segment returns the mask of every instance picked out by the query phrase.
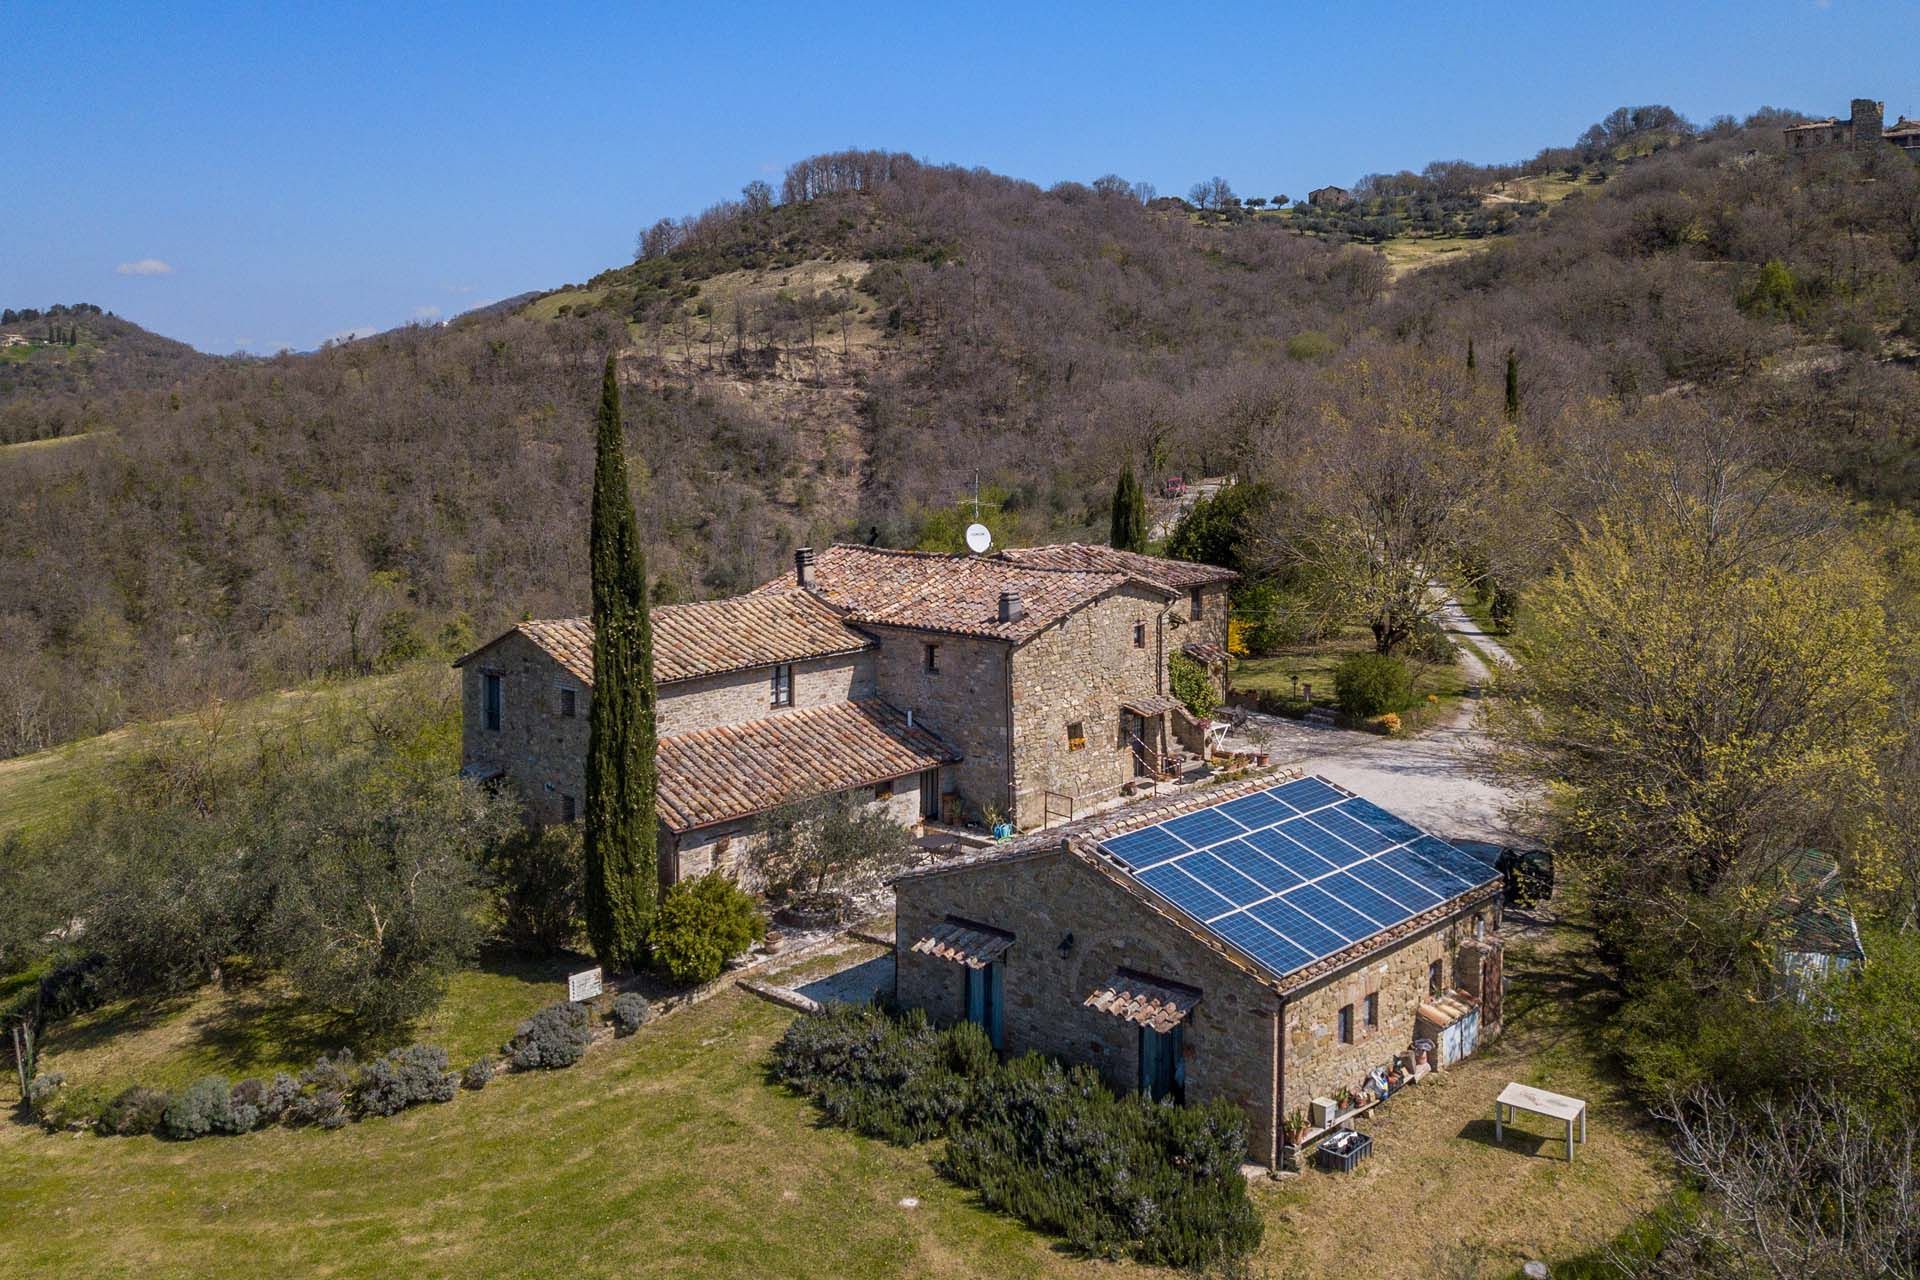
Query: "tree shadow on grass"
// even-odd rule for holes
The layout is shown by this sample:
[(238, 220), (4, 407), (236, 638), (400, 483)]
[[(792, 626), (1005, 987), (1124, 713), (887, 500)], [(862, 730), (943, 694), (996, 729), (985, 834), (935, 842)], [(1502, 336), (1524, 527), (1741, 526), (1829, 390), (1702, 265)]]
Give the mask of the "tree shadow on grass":
[(51, 1023), (44, 1035), (41, 1050), (46, 1053), (77, 1054), (106, 1044), (118, 1038), (151, 1030), (178, 1015), (193, 1002), (194, 992), (172, 995), (129, 998), (114, 1002), (88, 1013)]
[(291, 1064), (303, 1064), (342, 1048), (363, 1048), (352, 1027), (327, 1010), (317, 1009), (283, 992), (254, 989), (225, 1004), (216, 1014), (199, 1022), (194, 1048), (218, 1059), (239, 1075), (269, 1068), (284, 1069)]
[(570, 974), (594, 967), (594, 961), (587, 955), (571, 950), (543, 954), (521, 950), (504, 944), (491, 944), (481, 949), (473, 967), (490, 975), (509, 978), (536, 985), (563, 982)]

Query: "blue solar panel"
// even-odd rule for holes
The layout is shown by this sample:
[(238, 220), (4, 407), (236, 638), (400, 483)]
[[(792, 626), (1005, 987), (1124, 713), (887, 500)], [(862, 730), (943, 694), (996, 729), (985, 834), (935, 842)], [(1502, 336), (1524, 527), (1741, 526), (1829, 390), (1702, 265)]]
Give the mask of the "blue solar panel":
[(1301, 883), (1303, 878), (1265, 855), (1246, 840), (1236, 840), (1214, 847), (1210, 852), (1243, 874), (1249, 876), (1270, 890), (1277, 892)]
[(1357, 941), (1378, 931), (1384, 924), (1355, 910), (1314, 884), (1309, 884), (1290, 891), (1282, 900), (1309, 915), (1317, 922), (1347, 937), (1348, 941)]
[(1289, 837), (1285, 827), (1275, 827), (1252, 833), (1246, 837), (1246, 841), (1303, 880), (1314, 878), (1333, 869), (1332, 865)]
[(1389, 837), (1396, 844), (1409, 842), (1426, 834), (1417, 828), (1367, 800), (1355, 797), (1338, 806), (1341, 812), (1351, 816)]
[(1256, 793), (1225, 803), (1218, 810), (1251, 830), (1272, 825), (1293, 817), (1295, 811), (1264, 793)]
[(1244, 828), (1217, 809), (1205, 809), (1173, 819), (1161, 824), (1168, 832), (1197, 849), (1244, 834)]
[(1364, 914), (1384, 927), (1397, 923), (1415, 913), (1412, 909), (1376, 890), (1347, 870), (1316, 882), (1316, 887), (1332, 895), (1346, 905)]
[(1346, 797), (1318, 778), (1304, 778), (1267, 791), (1266, 793), (1284, 802), (1299, 811), (1306, 812), (1339, 802)]
[(1444, 869), (1414, 854), (1410, 848), (1403, 847), (1380, 855), (1378, 861), (1392, 870), (1422, 886), (1440, 898), (1450, 898), (1464, 891), (1467, 887), (1460, 879)]
[(1338, 809), (1317, 812), (1310, 820), (1314, 824), (1324, 828), (1355, 846), (1365, 855), (1375, 854), (1402, 842), (1380, 833), (1350, 817)]
[(1106, 840), (1100, 845), (1107, 853), (1120, 859), (1132, 870), (1148, 866), (1187, 851), (1188, 847), (1158, 826), (1154, 826)]
[(1435, 837), (1423, 836), (1408, 846), (1422, 857), (1441, 866), (1470, 886), (1483, 883), (1497, 876), (1495, 870), (1474, 857)]
[(1248, 955), (1277, 973), (1286, 973), (1316, 959), (1314, 955), (1282, 937), (1243, 911), (1213, 922), (1209, 927)]
[(1328, 861), (1331, 866), (1343, 866), (1357, 860), (1363, 855), (1350, 845), (1311, 820), (1302, 820), (1287, 824), (1279, 829), (1293, 839)]
[(1366, 885), (1415, 911), (1425, 910), (1439, 903), (1442, 899), (1440, 895), (1393, 870), (1381, 860), (1372, 860), (1354, 865), (1347, 873)]
[(1195, 853), (1173, 864), (1228, 900), (1236, 907), (1244, 906), (1270, 895), (1269, 891), (1260, 884), (1236, 871), (1224, 861), (1209, 851)]
[(1301, 948), (1306, 949), (1316, 958), (1332, 954), (1348, 945), (1350, 939), (1323, 926), (1283, 898), (1263, 902), (1247, 909), (1247, 913), (1259, 921), (1270, 926)]
[(1187, 874), (1175, 864), (1164, 864), (1139, 874), (1139, 880), (1187, 913), (1202, 921), (1232, 909), (1233, 903)]

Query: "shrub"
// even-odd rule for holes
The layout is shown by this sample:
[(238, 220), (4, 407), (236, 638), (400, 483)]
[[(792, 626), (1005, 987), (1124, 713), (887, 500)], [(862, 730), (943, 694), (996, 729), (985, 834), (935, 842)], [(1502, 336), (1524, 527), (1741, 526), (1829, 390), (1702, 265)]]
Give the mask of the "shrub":
[(723, 873), (710, 873), (697, 879), (676, 883), (661, 900), (647, 941), (653, 965), (675, 981), (702, 984), (718, 977), (728, 960), (742, 953), (766, 935), (766, 923), (753, 898)]
[(461, 1074), (461, 1085), (469, 1090), (478, 1091), (484, 1088), (492, 1079), (495, 1073), (495, 1066), (492, 1058), (483, 1056), (467, 1066)]
[(447, 1072), (448, 1060), (444, 1050), (435, 1046), (417, 1044), (403, 1049), (397, 1049), (365, 1065), (359, 1073), (353, 1094), (355, 1106), (362, 1115), (388, 1116), (412, 1106), (428, 1102), (446, 1102), (454, 1096), (456, 1079)]
[(348, 1122), (347, 1104), (353, 1085), (353, 1054), (344, 1048), (334, 1055), (322, 1055), (299, 1076), (300, 1094), (287, 1113), (287, 1122), (297, 1125), (311, 1124), (324, 1129), (335, 1129)]
[(519, 1070), (564, 1068), (575, 1064), (583, 1055), (591, 1035), (586, 1007), (570, 1002), (560, 1002), (542, 1009), (518, 1027), (515, 1035), (504, 1048), (514, 1067)]
[(904, 865), (914, 850), (910, 831), (883, 810), (847, 794), (821, 796), (780, 806), (763, 815), (757, 824), (758, 840), (750, 846), (749, 861), (772, 901), (820, 904), (831, 898), (842, 905), (851, 894), (877, 885)]
[(872, 1006), (830, 1004), (820, 1013), (796, 1019), (775, 1045), (772, 1070), (776, 1078), (812, 1098), (830, 1122), (868, 1136), (903, 1145), (924, 1141), (949, 1131), (968, 1104), (974, 1080), (992, 1068), (996, 1057), (983, 1032), (971, 1023), (936, 1032), (920, 1009), (896, 1019)]
[(489, 859), (499, 894), (502, 935), (513, 945), (548, 954), (569, 945), (578, 932), (583, 886), (582, 829), (579, 824), (566, 823), (520, 829), (498, 844)]
[(269, 1121), (262, 1115), (267, 1086), (259, 1079), (245, 1079), (235, 1084), (230, 1091), (229, 1102), (232, 1115), (233, 1133), (248, 1132), (261, 1127)]
[(65, 1084), (65, 1075), (58, 1072), (38, 1074), (28, 1083), (25, 1098), (28, 1108), (37, 1113), (40, 1107), (51, 1100), (54, 1096)]
[(229, 1084), (224, 1077), (208, 1076), (197, 1080), (170, 1100), (163, 1114), (162, 1131), (167, 1137), (179, 1140), (191, 1140), (216, 1132), (236, 1132)]
[(159, 1127), (170, 1100), (165, 1092), (141, 1086), (133, 1086), (124, 1090), (112, 1100), (101, 1113), (99, 1132), (115, 1136), (140, 1136), (154, 1133)]
[(1434, 665), (1452, 665), (1457, 659), (1457, 647), (1444, 628), (1431, 620), (1426, 620), (1416, 626), (1409, 641), (1409, 651), (1418, 661)]
[(1392, 656), (1374, 653), (1361, 653), (1343, 660), (1336, 669), (1334, 679), (1336, 700), (1343, 711), (1355, 717), (1370, 717), (1404, 709), (1412, 700), (1412, 677), (1405, 663)]
[(617, 1036), (627, 1036), (636, 1032), (652, 1015), (650, 1004), (636, 992), (625, 992), (615, 997), (609, 1016)]
[(280, 1123), (287, 1120), (300, 1101), (301, 1089), (297, 1080), (285, 1073), (277, 1073), (265, 1088), (259, 1103), (260, 1111), (260, 1122), (263, 1126)]
[(1195, 718), (1208, 720), (1219, 706), (1219, 693), (1204, 665), (1182, 653), (1175, 653), (1169, 656), (1169, 676), (1171, 691)]

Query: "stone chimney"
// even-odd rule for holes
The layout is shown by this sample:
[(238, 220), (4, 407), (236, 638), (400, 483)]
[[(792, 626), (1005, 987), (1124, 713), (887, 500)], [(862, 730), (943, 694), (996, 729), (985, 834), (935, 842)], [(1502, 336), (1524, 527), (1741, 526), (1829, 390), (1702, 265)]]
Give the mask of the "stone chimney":
[(815, 586), (816, 578), (815, 572), (816, 558), (815, 550), (810, 547), (801, 547), (795, 551), (795, 569), (797, 586), (804, 589), (811, 589)]
[(1026, 612), (1019, 593), (1013, 590), (1003, 590), (999, 595), (998, 612), (999, 622), (1006, 623), (1016, 621), (1024, 617)]

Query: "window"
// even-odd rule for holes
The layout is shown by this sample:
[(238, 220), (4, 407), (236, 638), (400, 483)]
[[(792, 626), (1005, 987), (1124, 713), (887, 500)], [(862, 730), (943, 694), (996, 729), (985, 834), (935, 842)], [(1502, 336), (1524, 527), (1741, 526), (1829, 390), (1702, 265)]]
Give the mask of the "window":
[(1072, 722), (1067, 727), (1068, 746), (1070, 751), (1082, 750), (1087, 745), (1083, 722)]
[(1429, 965), (1429, 979), (1428, 984), (1430, 996), (1438, 996), (1442, 994), (1443, 986), (1443, 961), (1435, 960)]
[(1003, 1049), (1001, 964), (990, 961), (981, 968), (968, 967), (964, 970), (965, 980), (966, 1019), (982, 1027), (996, 1051)]
[(781, 664), (773, 668), (771, 696), (771, 706), (776, 707), (788, 707), (794, 705), (793, 670), (791, 664)]
[(575, 718), (577, 713), (577, 692), (571, 687), (560, 687), (559, 692), (559, 715), (563, 718)]
[(1147, 1026), (1141, 1026), (1139, 1040), (1139, 1091), (1154, 1101), (1171, 1098), (1176, 1103), (1184, 1101), (1184, 1058), (1183, 1025), (1177, 1025), (1167, 1032), (1159, 1032)]
[(894, 783), (891, 779), (876, 784), (873, 789), (873, 793), (875, 801), (886, 801), (892, 799), (894, 795)]
[(1133, 644), (1135, 648), (1145, 648), (1147, 636), (1147, 624), (1143, 621), (1136, 621), (1133, 630)]
[(1197, 620), (1203, 617), (1205, 612), (1204, 595), (1201, 588), (1191, 588), (1190, 595), (1190, 613), (1192, 618)]
[(498, 673), (488, 672), (483, 674), (483, 692), (484, 722), (486, 730), (497, 732), (501, 730), (503, 705), (503, 677)]
[(927, 642), (924, 646), (924, 660), (925, 670), (930, 673), (937, 673), (939, 669), (938, 661), (939, 645)]
[(1339, 1042), (1346, 1044), (1355, 1044), (1354, 1013), (1354, 1007), (1351, 1003), (1340, 1007), (1338, 1014), (1338, 1020)]
[(1366, 994), (1363, 1003), (1364, 1025), (1370, 1031), (1379, 1029), (1379, 997), (1378, 992)]
[(577, 816), (577, 805), (575, 796), (563, 793), (560, 798), (561, 804), (561, 815), (563, 823), (571, 823), (575, 821)]

